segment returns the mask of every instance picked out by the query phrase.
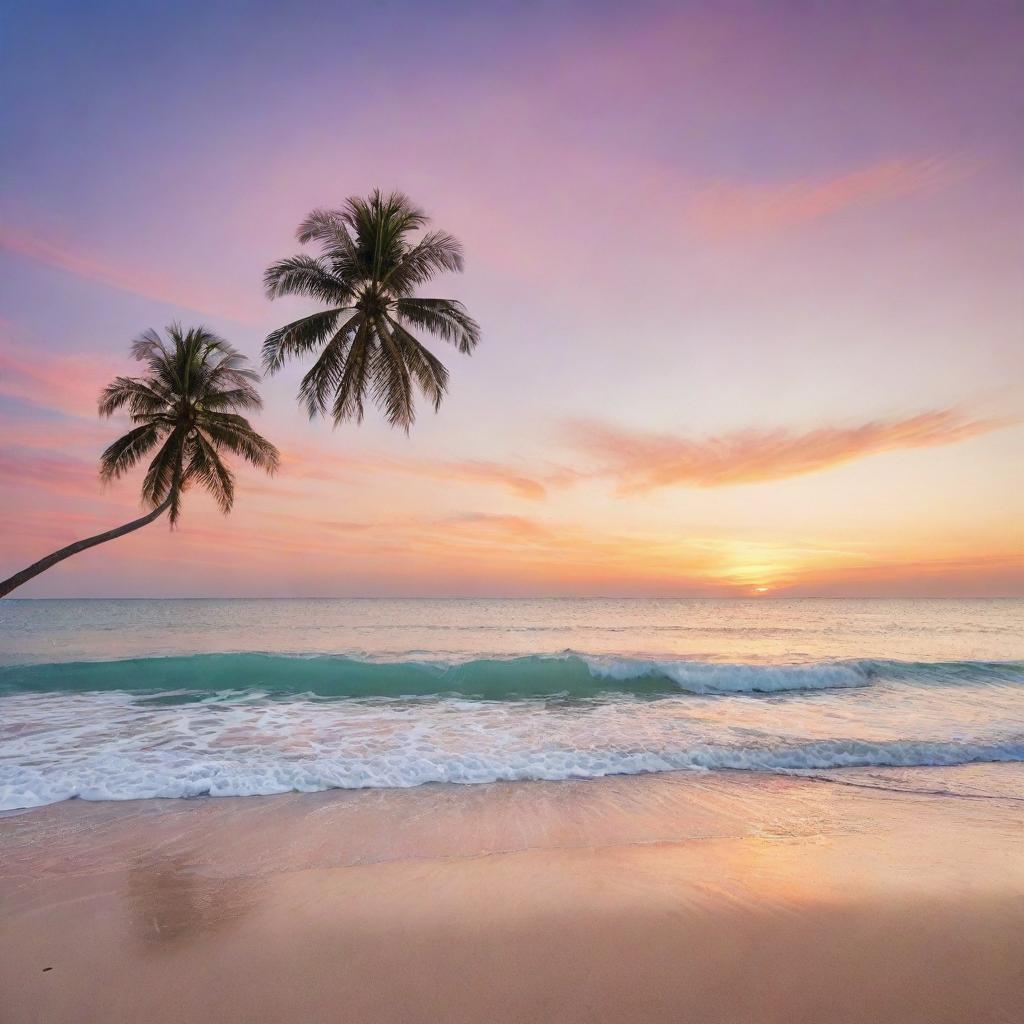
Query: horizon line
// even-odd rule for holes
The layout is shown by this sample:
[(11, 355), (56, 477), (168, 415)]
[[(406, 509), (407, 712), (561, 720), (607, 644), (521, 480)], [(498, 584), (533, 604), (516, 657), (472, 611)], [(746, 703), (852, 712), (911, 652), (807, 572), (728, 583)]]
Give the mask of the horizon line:
[(586, 595), (352, 595), (344, 596), (204, 595), (134, 596), (130, 595), (35, 597), (3, 597), (2, 601), (285, 601), (565, 601), (609, 600), (628, 601), (733, 601), (801, 600), (868, 601), (1023, 601), (1024, 594), (980, 595), (973, 594), (949, 595), (878, 594), (853, 596), (820, 594), (792, 595), (778, 594), (733, 594), (717, 596), (697, 595), (624, 595), (608, 594)]

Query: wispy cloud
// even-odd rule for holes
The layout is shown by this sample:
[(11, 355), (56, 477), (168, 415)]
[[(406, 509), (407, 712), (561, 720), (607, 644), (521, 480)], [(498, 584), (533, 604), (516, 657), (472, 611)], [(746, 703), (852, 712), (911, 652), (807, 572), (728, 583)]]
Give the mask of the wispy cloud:
[(200, 314), (223, 317), (241, 322), (251, 322), (255, 319), (254, 309), (260, 293), (254, 288), (253, 305), (238, 301), (225, 301), (221, 290), (215, 294), (196, 284), (186, 285), (167, 276), (143, 270), (137, 265), (118, 265), (69, 243), (45, 238), (33, 233), (8, 227), (0, 227), (0, 248), (16, 255), (72, 274), (78, 277), (170, 305), (192, 310)]
[(96, 465), (81, 459), (36, 451), (25, 452), (14, 449), (0, 449), (0, 479), (5, 485), (15, 487), (21, 486), (74, 497), (93, 496), (100, 494)]
[(121, 368), (113, 361), (82, 353), (59, 354), (50, 352), (43, 354), (23, 346), (16, 346), (0, 338), (0, 394), (68, 413), (95, 415), (100, 390)]
[(564, 473), (558, 469), (530, 471), (512, 464), (477, 459), (404, 459), (382, 455), (350, 455), (293, 447), (284, 451), (282, 459), (285, 474), (308, 479), (335, 480), (340, 472), (397, 474), (448, 482), (459, 482), (500, 487), (521, 498), (540, 500), (546, 497), (549, 486), (561, 480)]
[(802, 432), (782, 430), (745, 430), (703, 439), (631, 431), (596, 421), (579, 421), (569, 425), (571, 442), (597, 459), (597, 474), (615, 478), (620, 493), (635, 493), (671, 485), (710, 488), (782, 479), (820, 471), (886, 451), (948, 445), (996, 430), (1013, 422), (1006, 419), (970, 419), (955, 409), (940, 409), (901, 419), (875, 420), (851, 427), (824, 427)]
[(948, 158), (889, 159), (830, 178), (812, 178), (769, 184), (747, 184), (724, 181), (712, 183), (699, 191), (690, 205), (690, 220), (704, 235), (717, 238), (773, 232), (835, 214), (847, 208), (910, 195), (946, 186), (969, 174), (972, 168), (963, 160)]
[(399, 464), (398, 471), (435, 479), (498, 486), (520, 497), (535, 500), (544, 499), (547, 494), (547, 486), (538, 475), (528, 475), (523, 471), (513, 466), (495, 462), (468, 459), (440, 460), (423, 463), (412, 462)]
[(496, 513), (475, 512), (461, 514), (449, 517), (440, 525), (464, 537), (475, 537), (491, 545), (496, 537), (525, 542), (551, 542), (554, 536), (552, 529), (539, 521), (529, 517)]
[(798, 596), (816, 596), (823, 595), (845, 597), (886, 596), (983, 597), (1018, 596), (1024, 586), (1024, 557), (1019, 550), (1007, 550), (993, 554), (965, 554), (955, 557), (910, 559), (903, 561), (876, 560), (853, 567), (808, 568), (796, 574), (775, 589), (780, 594)]

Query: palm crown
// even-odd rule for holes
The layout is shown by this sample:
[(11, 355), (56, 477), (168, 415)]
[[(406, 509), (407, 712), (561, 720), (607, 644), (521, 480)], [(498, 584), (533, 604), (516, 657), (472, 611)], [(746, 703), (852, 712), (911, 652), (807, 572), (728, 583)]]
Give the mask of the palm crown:
[(384, 196), (378, 189), (367, 199), (351, 196), (340, 210), (314, 210), (297, 229), (300, 243), (318, 242), (322, 251), (319, 256), (301, 254), (276, 262), (264, 273), (268, 296), (304, 295), (328, 304), (330, 308), (282, 326), (267, 337), (263, 347), (263, 363), (269, 373), (277, 372), (288, 357), (319, 351), (315, 364), (302, 379), (299, 395), (311, 417), (330, 411), (336, 425), (347, 419), (362, 420), (368, 393), (392, 425), (408, 430), (415, 418), (415, 391), (417, 387), (437, 410), (448, 387), (448, 370), (413, 334), (418, 327), (457, 347), (462, 353), (471, 353), (479, 340), (479, 326), (457, 300), (415, 297), (413, 291), (439, 273), (463, 270), (463, 248), (453, 236), (440, 231), (427, 231), (416, 240), (409, 236), (428, 225), (428, 217), (401, 193)]
[(239, 411), (260, 409), (262, 403), (254, 385), (260, 376), (246, 367), (247, 359), (225, 341), (202, 326), (185, 331), (174, 323), (168, 329), (169, 345), (153, 330), (146, 331), (132, 344), (132, 355), (148, 366), (144, 377), (117, 377), (101, 394), (98, 411), (105, 417), (125, 408), (136, 426), (108, 447), (101, 456), (101, 476), (105, 481), (120, 477), (156, 447), (143, 482), (143, 499), (156, 508), (167, 503), (171, 525), (179, 519), (182, 494), (195, 483), (209, 491), (226, 514), (234, 501), (234, 476), (222, 458), (225, 451), (234, 453), (254, 466), (273, 474), (279, 463), (278, 449), (255, 431)]

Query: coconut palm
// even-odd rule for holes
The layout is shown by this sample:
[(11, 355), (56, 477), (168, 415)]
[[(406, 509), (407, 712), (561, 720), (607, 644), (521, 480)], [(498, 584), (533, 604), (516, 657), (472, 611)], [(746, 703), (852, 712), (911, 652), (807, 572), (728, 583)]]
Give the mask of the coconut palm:
[(118, 377), (100, 393), (99, 412), (104, 418), (126, 409), (135, 427), (104, 450), (100, 460), (100, 476), (103, 481), (116, 480), (135, 466), (144, 456), (156, 449), (142, 483), (142, 498), (151, 510), (142, 517), (110, 531), (74, 543), (51, 554), (0, 584), (0, 597), (72, 555), (141, 528), (167, 513), (172, 528), (179, 521), (183, 493), (196, 484), (210, 492), (226, 515), (234, 502), (234, 477), (224, 460), (225, 453), (233, 453), (256, 467), (273, 474), (280, 458), (277, 449), (255, 431), (239, 411), (260, 409), (262, 403), (254, 384), (260, 376), (246, 366), (247, 360), (229, 344), (202, 326), (185, 331), (174, 323), (168, 329), (169, 343), (153, 330), (146, 331), (131, 345), (132, 356), (146, 364), (146, 373), (139, 378)]
[(384, 196), (378, 189), (367, 199), (351, 196), (339, 210), (314, 210), (297, 229), (299, 243), (317, 242), (321, 255), (300, 254), (275, 263), (264, 273), (267, 296), (302, 295), (326, 304), (330, 307), (286, 325), (268, 335), (263, 347), (263, 365), (270, 374), (278, 371), (289, 357), (320, 353), (301, 383), (298, 396), (311, 418), (330, 412), (336, 425), (347, 419), (362, 420), (368, 394), (392, 425), (408, 430), (415, 417), (415, 392), (417, 387), (437, 411), (448, 387), (448, 372), (443, 363), (413, 334), (418, 328), (456, 346), (462, 353), (472, 353), (479, 339), (479, 327), (458, 300), (414, 296), (414, 291), (439, 273), (463, 270), (462, 245), (449, 234), (433, 230), (414, 237), (428, 222), (427, 216), (401, 193)]

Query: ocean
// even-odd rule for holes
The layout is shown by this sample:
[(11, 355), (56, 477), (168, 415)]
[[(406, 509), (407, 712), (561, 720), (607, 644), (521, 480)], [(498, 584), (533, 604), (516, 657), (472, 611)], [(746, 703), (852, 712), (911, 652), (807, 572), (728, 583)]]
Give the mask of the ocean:
[(810, 775), (862, 768), (860, 783), (890, 785), (898, 768), (903, 788), (914, 788), (913, 769), (1024, 760), (1024, 600), (658, 600), (574, 599), (502, 600), (5, 600), (0, 603), (0, 810), (15, 810), (76, 798), (95, 800), (268, 794), (338, 788), (409, 787), (431, 782), (482, 783), (500, 780), (559, 780), (666, 771), (742, 770)]

